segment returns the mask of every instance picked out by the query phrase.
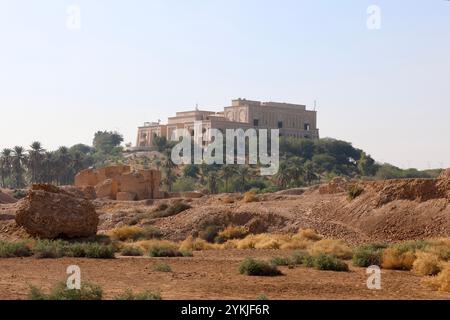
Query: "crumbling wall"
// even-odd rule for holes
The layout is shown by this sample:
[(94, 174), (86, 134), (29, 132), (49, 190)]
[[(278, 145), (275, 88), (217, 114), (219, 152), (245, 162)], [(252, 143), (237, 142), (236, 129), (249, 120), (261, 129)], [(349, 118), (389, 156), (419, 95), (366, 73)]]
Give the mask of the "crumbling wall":
[(75, 186), (81, 188), (90, 186), (94, 187), (98, 198), (109, 198), (115, 200), (131, 199), (140, 200), (162, 198), (164, 194), (159, 191), (161, 176), (160, 170), (132, 170), (131, 166), (119, 165), (95, 169), (88, 169), (80, 172), (75, 178)]

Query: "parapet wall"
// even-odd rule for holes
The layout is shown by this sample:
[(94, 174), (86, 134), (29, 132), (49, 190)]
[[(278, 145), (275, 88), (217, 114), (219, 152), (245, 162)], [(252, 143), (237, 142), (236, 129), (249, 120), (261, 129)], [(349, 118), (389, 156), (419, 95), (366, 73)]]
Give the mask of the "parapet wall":
[[(89, 186), (95, 188), (97, 198), (109, 198), (114, 200), (124, 200), (122, 199), (133, 200), (157, 199), (163, 197), (163, 193), (159, 192), (159, 187), (161, 179), (161, 173), (157, 170), (132, 170), (131, 166), (121, 165), (116, 166), (112, 166), (96, 169), (91, 169), (83, 170), (75, 176), (75, 186), (80, 188)], [(119, 193), (119, 199), (117, 196)]]

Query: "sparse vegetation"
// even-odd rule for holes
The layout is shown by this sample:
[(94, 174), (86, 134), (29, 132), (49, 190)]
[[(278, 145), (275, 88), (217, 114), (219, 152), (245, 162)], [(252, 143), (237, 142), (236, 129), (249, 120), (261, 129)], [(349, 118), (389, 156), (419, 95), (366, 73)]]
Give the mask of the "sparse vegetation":
[(171, 272), (172, 270), (169, 264), (163, 262), (159, 262), (159, 263), (154, 264), (152, 268), (154, 270), (152, 271), (163, 272)]
[(359, 196), (364, 192), (364, 190), (361, 186), (357, 185), (352, 185), (348, 188), (347, 192), (348, 198), (350, 201), (355, 199)]
[(10, 242), (0, 241), (0, 258), (6, 258), (23, 257), (27, 257), (32, 255), (32, 253), (29, 247), (23, 242)]
[(218, 237), (224, 241), (222, 242), (233, 239), (240, 239), (244, 238), (249, 234), (249, 230), (248, 227), (244, 226), (238, 226), (230, 225), (223, 230), (218, 233)]
[(421, 275), (428, 276), (433, 276), (438, 274), (441, 270), (441, 263), (438, 256), (434, 254), (425, 252), (417, 252), (416, 254), (417, 258), (415, 260), (413, 264), (412, 270), (417, 273)]
[(319, 270), (334, 271), (339, 271), (339, 272), (343, 271), (345, 272), (349, 270), (348, 266), (347, 264), (336, 257), (332, 255), (324, 254), (319, 254), (318, 256), (314, 257), (313, 264), (315, 268)]
[(388, 246), (383, 244), (371, 244), (358, 247), (354, 250), (352, 261), (354, 266), (363, 267), (368, 267), (374, 265), (381, 266), (382, 260), (382, 256), (383, 250)]
[(121, 251), (121, 255), (126, 256), (143, 256), (144, 252), (143, 251), (140, 247), (134, 246), (124, 246)]
[(314, 256), (321, 254), (326, 254), (335, 256), (341, 259), (348, 259), (352, 258), (352, 251), (348, 245), (344, 241), (340, 240), (330, 239), (323, 239), (313, 243), (309, 249), (309, 253)]
[(284, 257), (279, 256), (272, 258), (271, 261), (272, 264), (278, 266), (288, 266), (293, 265), (293, 261), (288, 257)]
[(277, 276), (282, 275), (281, 271), (274, 265), (265, 261), (260, 260), (256, 260), (252, 258), (247, 258), (239, 265), (239, 272), (246, 275), (253, 276)]
[(115, 300), (162, 300), (160, 293), (156, 292), (148, 291), (149, 290), (139, 293), (134, 293), (131, 289), (127, 289), (121, 294), (115, 297)]
[(45, 294), (40, 288), (33, 286), (30, 287), (30, 291), (28, 296), (30, 300), (101, 300), (103, 295), (103, 291), (100, 286), (94, 284), (88, 283), (82, 283), (80, 289), (68, 289), (65, 282), (60, 282), (53, 288), (49, 294)]
[(111, 259), (115, 257), (114, 255), (116, 250), (112, 245), (106, 245), (94, 242), (87, 242), (83, 243), (79, 242), (72, 243), (60, 240), (37, 240), (31, 250), (35, 257), (41, 259), (49, 259), (65, 257), (83, 257), (97, 259)]
[(389, 247), (383, 251), (382, 258), (382, 268), (386, 269), (401, 270), (411, 270), (416, 257), (415, 253), (411, 251), (403, 251), (398, 248), (394, 247)]
[[(172, 204), (173, 205), (168, 206), (167, 207), (162, 204), (160, 209), (159, 206), (150, 216), (153, 218), (160, 218), (172, 216), (180, 213), (191, 208), (192, 207), (188, 204), (180, 201), (178, 201)], [(166, 208), (161, 210), (162, 207), (163, 208), (165, 207)]]

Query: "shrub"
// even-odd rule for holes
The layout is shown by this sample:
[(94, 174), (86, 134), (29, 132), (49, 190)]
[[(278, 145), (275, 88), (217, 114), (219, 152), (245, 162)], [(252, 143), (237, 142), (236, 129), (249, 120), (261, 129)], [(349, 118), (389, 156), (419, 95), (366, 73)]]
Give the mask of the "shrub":
[(257, 260), (251, 258), (247, 258), (239, 265), (239, 272), (246, 275), (253, 276), (278, 276), (283, 274), (278, 270), (276, 266), (265, 261)]
[(162, 237), (162, 233), (161, 230), (153, 226), (149, 226), (142, 229), (139, 239), (143, 239), (147, 240), (152, 239), (159, 239)]
[(417, 251), (422, 251), (426, 250), (429, 245), (429, 242), (424, 240), (411, 240), (413, 241), (408, 241), (396, 244), (393, 247), (399, 250), (399, 252), (403, 253), (408, 252), (408, 251), (413, 253)]
[(336, 257), (331, 255), (323, 254), (321, 254), (315, 257), (314, 256), (314, 261), (313, 263), (315, 268), (319, 270), (336, 271), (348, 271), (349, 269), (347, 264)]
[(190, 205), (180, 201), (178, 201), (167, 207), (163, 210), (158, 210), (154, 212), (151, 216), (157, 218), (159, 218), (171, 216), (178, 214), (186, 210), (191, 208), (191, 206)]
[(160, 262), (162, 263), (156, 263), (153, 267), (152, 269), (155, 271), (162, 272), (171, 272), (172, 270), (170, 266), (166, 263)]
[(220, 230), (220, 227), (215, 225), (209, 225), (199, 232), (199, 237), (204, 240), (208, 242), (213, 243), (218, 235)]
[(0, 258), (6, 258), (23, 257), (27, 257), (32, 255), (30, 248), (24, 243), (22, 242), (10, 242), (0, 241)]
[(389, 247), (383, 251), (382, 258), (382, 262), (381, 266), (386, 269), (401, 270), (411, 270), (416, 257), (413, 251), (404, 251), (398, 248), (394, 247)]
[(246, 203), (257, 202), (259, 201), (259, 199), (255, 192), (251, 191), (249, 191), (245, 193), (242, 201)]
[(293, 265), (293, 261), (290, 258), (286, 257), (275, 257), (271, 259), (271, 263), (274, 265), (279, 266), (289, 266)]
[(143, 229), (139, 227), (135, 226), (123, 226), (125, 227), (116, 228), (110, 231), (110, 233), (111, 237), (117, 240), (123, 241), (134, 240), (134, 241), (139, 239), (142, 235)]
[(450, 292), (450, 264), (448, 263), (443, 266), (442, 270), (438, 275), (425, 280), (425, 283), (431, 285), (440, 291), (449, 292)]
[(39, 288), (33, 286), (30, 288), (29, 297), (30, 300), (101, 300), (102, 298), (103, 292), (100, 286), (94, 284), (88, 283), (82, 283), (80, 289), (68, 289), (65, 282), (60, 282), (53, 288), (50, 294), (46, 294)]
[(164, 245), (160, 244), (161, 245), (155, 244), (149, 248), (149, 255), (152, 257), (179, 257), (183, 256), (182, 251), (181, 253), (178, 249), (171, 246)]
[(258, 300), (269, 300), (269, 299), (266, 294), (262, 294), (260, 295), (255, 299)]
[(213, 245), (202, 239), (196, 238), (192, 236), (188, 236), (185, 240), (182, 241), (179, 248), (180, 251), (197, 251), (213, 249)]
[(115, 257), (115, 248), (111, 245), (89, 244), (85, 244), (85, 257), (87, 258), (102, 259), (114, 259)]
[(249, 230), (248, 227), (244, 226), (235, 226), (231, 225), (226, 228), (218, 233), (218, 237), (219, 237), (225, 241), (227, 240), (234, 239), (240, 239), (244, 238), (249, 234)]
[(348, 259), (352, 257), (352, 250), (346, 245), (344, 241), (340, 240), (328, 239), (323, 239), (316, 242), (312, 244), (312, 245), (309, 249), (309, 253), (314, 256), (322, 254), (333, 255), (339, 258), (344, 259)]
[(115, 297), (115, 300), (162, 300), (160, 293), (157, 292), (145, 291), (144, 292), (135, 294), (132, 290), (128, 289), (121, 294)]
[(416, 260), (414, 261), (412, 270), (420, 275), (431, 276), (437, 275), (441, 270), (441, 264), (438, 258), (435, 254), (424, 252), (419, 252), (418, 251)]
[(294, 252), (291, 259), (294, 264), (299, 265), (304, 265), (308, 267), (312, 267), (313, 265), (313, 259), (309, 254), (307, 251), (299, 250), (298, 250)]
[(33, 245), (32, 251), (35, 257), (40, 259), (53, 258), (59, 258), (64, 256), (68, 251), (67, 249), (68, 243), (58, 240), (53, 241), (51, 240), (39, 240)]
[(368, 267), (374, 265), (381, 266), (383, 250), (386, 248), (386, 245), (380, 244), (371, 244), (367, 245), (361, 246), (354, 250), (353, 257), (352, 261), (354, 266), (363, 267)]
[(121, 255), (126, 256), (143, 256), (143, 251), (141, 248), (134, 246), (124, 246), (121, 251)]
[(353, 185), (349, 187), (347, 191), (348, 198), (349, 200), (353, 200), (362, 194), (364, 190), (361, 186), (355, 185)]

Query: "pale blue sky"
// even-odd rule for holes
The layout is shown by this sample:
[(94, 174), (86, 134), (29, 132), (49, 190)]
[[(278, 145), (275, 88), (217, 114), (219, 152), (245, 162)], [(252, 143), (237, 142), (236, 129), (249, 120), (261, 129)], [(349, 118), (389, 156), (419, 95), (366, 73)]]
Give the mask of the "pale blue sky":
[[(80, 142), (90, 144), (95, 130), (117, 130), (123, 133), (126, 141), (134, 142), (137, 127), (145, 121), (164, 120), (178, 111), (193, 108), (197, 102), (201, 107), (219, 111), (237, 97), (259, 100), (283, 101), (313, 105), (313, 100), (318, 100), (318, 122), (322, 135), (346, 140), (367, 151), (378, 160), (392, 163), (399, 166), (424, 168), (450, 165), (450, 2), (441, 0), (327, 0), (225, 0), (71, 0), (0, 0), (0, 148), (28, 144), (37, 139), (50, 149)], [(74, 4), (79, 5), (81, 12), (81, 30), (70, 30), (66, 27), (67, 7)], [(381, 30), (367, 30), (367, 6), (375, 4), (381, 7)]]

